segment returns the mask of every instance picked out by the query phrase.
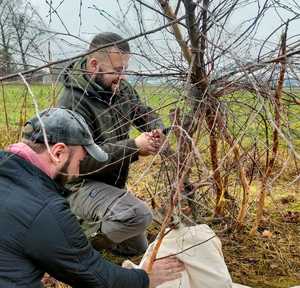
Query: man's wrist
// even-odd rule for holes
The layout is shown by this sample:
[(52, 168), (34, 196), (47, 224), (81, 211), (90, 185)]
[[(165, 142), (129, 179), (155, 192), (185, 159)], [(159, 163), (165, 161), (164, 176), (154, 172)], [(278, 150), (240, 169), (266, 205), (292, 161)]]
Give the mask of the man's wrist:
[(128, 144), (127, 146), (131, 148), (132, 152), (131, 157), (131, 162), (134, 162), (138, 160), (139, 158), (139, 148), (136, 143), (135, 139), (128, 139)]

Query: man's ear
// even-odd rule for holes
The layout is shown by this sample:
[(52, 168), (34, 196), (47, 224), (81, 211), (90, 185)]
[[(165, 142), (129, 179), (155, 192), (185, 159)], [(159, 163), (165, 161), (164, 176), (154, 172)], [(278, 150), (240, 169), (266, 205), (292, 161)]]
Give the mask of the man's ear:
[(99, 64), (97, 59), (93, 57), (89, 59), (88, 62), (88, 66), (90, 69), (90, 71), (89, 72), (93, 74), (97, 73), (98, 71), (97, 72), (98, 68), (98, 64)]
[(51, 152), (51, 160), (57, 164), (63, 164), (68, 160), (70, 151), (69, 150), (66, 144), (62, 143), (56, 143), (50, 148)]

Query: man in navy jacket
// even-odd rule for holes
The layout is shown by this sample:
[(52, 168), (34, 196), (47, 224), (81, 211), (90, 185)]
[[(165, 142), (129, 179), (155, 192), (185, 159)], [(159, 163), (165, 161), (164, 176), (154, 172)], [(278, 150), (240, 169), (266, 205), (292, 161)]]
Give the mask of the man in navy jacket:
[(81, 230), (80, 226), (64, 198), (66, 192), (61, 184), (78, 176), (80, 161), (85, 157), (87, 153), (98, 161), (108, 161), (108, 155), (99, 148), (94, 142), (84, 119), (78, 114), (66, 109), (53, 108), (43, 112), (38, 116), (28, 121), (24, 128), (22, 143), (10, 145), (7, 150), (0, 152), (0, 287), (11, 288), (19, 287), (42, 288), (41, 280), (45, 272), (58, 279), (74, 287), (113, 287), (132, 288), (155, 287), (162, 283), (179, 277), (182, 270), (182, 264), (173, 258), (155, 262), (152, 273), (147, 274), (143, 269), (125, 269), (106, 261), (94, 250)]

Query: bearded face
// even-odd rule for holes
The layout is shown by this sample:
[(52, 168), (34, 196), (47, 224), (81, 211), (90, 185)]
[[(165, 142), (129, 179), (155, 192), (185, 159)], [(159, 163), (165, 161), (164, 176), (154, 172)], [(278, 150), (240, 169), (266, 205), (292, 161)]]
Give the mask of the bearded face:
[(92, 60), (95, 59), (97, 63), (95, 68), (95, 72), (93, 72), (95, 81), (106, 91), (114, 91), (118, 88), (120, 81), (126, 79), (126, 75), (124, 73), (128, 67), (129, 55), (122, 52), (116, 48), (112, 48), (105, 53), (100, 54), (100, 56), (96, 58), (92, 58)]

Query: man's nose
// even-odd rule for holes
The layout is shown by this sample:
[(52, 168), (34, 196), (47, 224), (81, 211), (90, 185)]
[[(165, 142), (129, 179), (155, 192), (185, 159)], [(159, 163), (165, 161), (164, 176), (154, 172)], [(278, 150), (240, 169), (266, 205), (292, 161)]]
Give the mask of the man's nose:
[(121, 80), (126, 80), (127, 79), (127, 75), (123, 73), (120, 73), (118, 77), (120, 81)]

